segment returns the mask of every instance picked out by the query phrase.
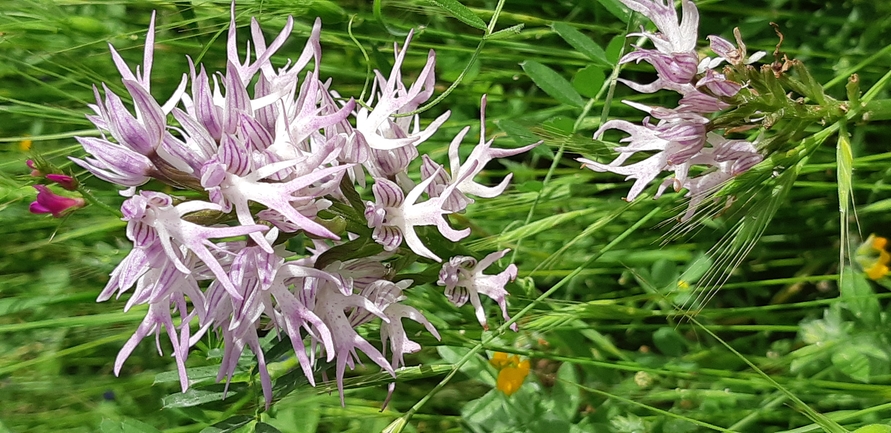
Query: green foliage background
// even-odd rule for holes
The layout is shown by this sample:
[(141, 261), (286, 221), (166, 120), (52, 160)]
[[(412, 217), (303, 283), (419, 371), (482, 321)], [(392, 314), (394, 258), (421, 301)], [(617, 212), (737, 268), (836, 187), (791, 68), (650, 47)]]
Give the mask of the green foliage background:
[[(213, 70), (224, 70), (229, 4), (224, 1), (34, 1), (0, 2), (0, 315), (0, 431), (275, 431), (379, 431), (411, 409), (410, 431), (660, 432), (727, 431), (819, 431), (800, 403), (850, 429), (891, 420), (891, 349), (888, 344), (888, 291), (851, 268), (839, 283), (839, 247), (856, 244), (871, 233), (887, 237), (891, 174), (887, 121), (850, 123), (853, 170), (849, 191), (857, 208), (840, 219), (834, 138), (816, 150), (797, 178), (772, 180), (788, 191), (771, 222), (748, 253), (720, 239), (734, 227), (734, 215), (722, 215), (678, 237), (675, 217), (684, 210), (681, 194), (667, 194), (656, 202), (643, 197), (630, 204), (621, 200), (631, 184), (614, 175), (580, 170), (574, 156), (609, 158), (609, 144), (590, 140), (604, 112), (636, 122), (642, 114), (617, 102), (623, 98), (656, 105), (673, 103), (674, 95), (638, 95), (619, 84), (612, 99), (601, 92), (629, 27), (617, 1), (506, 1), (495, 30), (523, 24), (522, 32), (505, 32), (487, 42), (459, 86), (423, 118), (451, 109), (451, 120), (423, 147), (442, 163), (449, 140), (467, 124), (478, 134), (479, 96), (488, 94), (488, 133), (504, 148), (545, 140), (533, 153), (487, 167), (493, 180), (513, 171), (514, 187), (502, 197), (479, 201), (455, 221), (475, 229), (470, 245), (479, 255), (510, 247), (521, 278), (509, 287), (512, 313), (531, 307), (519, 320), (521, 331), (498, 335), (484, 348), (532, 357), (533, 373), (518, 393), (508, 399), (492, 389), (496, 373), (479, 354), (459, 362), (484, 336), (469, 308), (455, 309), (435, 286), (414, 290), (409, 298), (444, 334), (441, 342), (421, 333), (416, 338), (425, 348), (403, 373), (387, 411), (379, 411), (388, 380), (373, 369), (359, 369), (349, 381), (345, 409), (327, 381), (314, 389), (287, 376), (288, 358), (282, 354), (280, 385), (296, 387), (266, 413), (250, 371), (254, 360), (245, 357), (230, 398), (219, 402), (220, 386), (198, 374), (194, 392), (179, 396), (170, 356), (159, 357), (151, 342), (140, 344), (117, 379), (110, 370), (117, 352), (145, 311), (121, 312), (125, 299), (94, 303), (111, 270), (128, 252), (123, 222), (93, 206), (60, 220), (27, 213), (35, 194), (25, 164), (25, 143), (58, 165), (81, 152), (72, 136), (97, 134), (84, 116), (98, 82), (125, 94), (106, 47), (111, 42), (131, 64), (139, 64), (151, 12), (156, 9), (158, 31), (152, 91), (161, 100), (171, 93), (187, 69), (186, 54)], [(268, 33), (279, 31), (289, 13), (297, 20), (294, 34), (273, 63), (298, 55), (316, 15), (322, 17), (323, 74), (342, 95), (360, 95), (370, 67), (389, 71), (393, 47), (410, 27), (417, 30), (404, 71), (420, 71), (429, 49), (436, 49), (439, 90), (444, 91), (466, 67), (483, 34), (427, 0), (384, 1), (377, 15), (374, 3), (354, 1), (244, 1), (237, 4), (237, 24), (244, 31), (253, 15)], [(890, 98), (881, 81), (891, 66), (891, 3), (879, 0), (697, 1), (702, 20), (699, 32), (732, 38), (731, 29), (738, 25), (750, 50), (773, 51), (778, 39), (769, 23), (776, 22), (784, 34), (783, 52), (804, 62), (830, 95), (844, 100), (847, 76), (858, 73), (863, 90), (878, 84), (876, 99)], [(204, 340), (189, 360), (196, 372), (211, 372), (219, 359), (219, 341)], [(688, 304), (704, 292), (696, 283), (707, 270), (727, 283), (706, 303)], [(110, 186), (89, 178), (86, 183), (100, 199), (114, 207), (122, 200)], [(472, 15), (488, 23), (497, 2), (467, 0)], [(641, 81), (655, 78), (648, 65), (625, 65), (620, 76)], [(370, 65), (346, 32), (352, 16), (354, 36), (369, 54)], [(459, 372), (434, 395), (431, 390), (460, 363)], [(695, 322), (677, 313), (676, 304), (695, 308)], [(574, 29), (597, 46), (570, 44)], [(761, 201), (765, 190), (752, 187), (746, 200)], [(556, 285), (561, 286), (541, 303), (533, 300)], [(816, 123), (793, 143), (823, 129)], [(716, 245), (730, 245), (724, 253), (708, 255)], [(739, 260), (735, 270), (717, 266)]]

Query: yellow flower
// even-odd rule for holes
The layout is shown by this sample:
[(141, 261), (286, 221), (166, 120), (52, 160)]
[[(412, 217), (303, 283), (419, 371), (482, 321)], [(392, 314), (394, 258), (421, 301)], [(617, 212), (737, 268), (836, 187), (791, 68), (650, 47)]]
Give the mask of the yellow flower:
[(30, 151), (32, 145), (32, 141), (30, 138), (26, 138), (18, 143), (19, 145), (19, 150), (23, 152), (26, 152)]
[[(489, 361), (490, 365), (499, 370), (502, 369), (510, 364), (510, 360), (507, 353), (501, 352), (495, 352), (492, 357)], [(516, 357), (516, 355), (513, 356)]]
[(887, 238), (870, 235), (863, 244), (858, 247), (855, 253), (855, 258), (857, 262), (870, 279), (877, 280), (884, 277), (889, 273), (889, 269), (888, 265), (891, 260), (891, 256), (886, 249), (888, 241)]
[(511, 355), (501, 352), (495, 352), (489, 362), (494, 367), (500, 371), (497, 378), (496, 388), (501, 391), (508, 397), (518, 390), (524, 382), (530, 370), (530, 363), (528, 359), (521, 361), (518, 355)]

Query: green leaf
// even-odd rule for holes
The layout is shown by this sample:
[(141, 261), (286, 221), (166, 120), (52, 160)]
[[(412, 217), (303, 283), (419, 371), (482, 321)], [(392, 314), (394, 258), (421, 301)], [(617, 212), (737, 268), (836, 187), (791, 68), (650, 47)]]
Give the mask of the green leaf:
[[(221, 392), (208, 391), (195, 389), (188, 389), (185, 393), (180, 393), (167, 396), (162, 399), (163, 407), (168, 408), (189, 407), (199, 405), (205, 403), (223, 400), (225, 394)], [(229, 398), (235, 394), (230, 391)]]
[(258, 422), (254, 427), (254, 433), (281, 433), (281, 431), (275, 427), (269, 424), (262, 422)]
[(686, 349), (686, 343), (682, 336), (678, 334), (674, 328), (670, 327), (661, 327), (653, 335), (653, 342), (660, 352), (666, 355), (675, 357), (683, 355)]
[(520, 184), (516, 185), (516, 189), (521, 192), (538, 192), (542, 190), (543, 186), (543, 182), (536, 180), (527, 181)]
[(350, 205), (360, 214), (365, 212), (364, 204), (359, 194), (355, 188), (354, 182), (350, 181), (348, 176), (343, 176), (340, 185), (342, 193), (347, 199)]
[(160, 431), (153, 426), (144, 422), (134, 419), (127, 418), (122, 421), (122, 433), (160, 433)]
[(595, 98), (603, 85), (606, 77), (602, 69), (596, 66), (592, 65), (584, 68), (578, 71), (573, 78), (572, 85), (582, 96), (589, 98)]
[(99, 428), (101, 433), (122, 433), (121, 423), (119, 422), (108, 419), (104, 419), (100, 424)]
[(461, 415), (463, 420), (465, 420), (472, 425), (487, 425), (504, 424), (509, 425), (510, 419), (505, 410), (506, 405), (502, 399), (499, 391), (493, 389), (478, 399), (466, 403), (462, 409)]
[[(460, 367), (460, 371), (468, 376), (494, 387), (496, 383), (496, 379), (492, 374), (487, 362), (480, 356), (475, 356)], [(466, 354), (470, 350), (462, 347), (441, 346), (436, 347), (439, 356), (445, 361), (451, 364), (457, 364)]]
[(497, 121), (496, 120), (496, 125), (503, 131), (519, 146), (524, 146), (539, 140), (537, 136), (524, 126), (515, 121), (507, 119), (502, 119)]
[(344, 18), (347, 14), (343, 8), (335, 2), (327, 0), (314, 0), (308, 4), (307, 16), (316, 16), (322, 19), (322, 21), (328, 23), (343, 22)]
[(515, 36), (519, 34), (526, 25), (522, 23), (498, 31), (491, 34), (486, 37), (486, 40), (495, 40), (508, 39)]
[[(207, 381), (209, 383), (216, 383), (216, 376), (219, 370), (219, 366), (212, 366), (191, 367), (187, 369), (188, 378), (191, 385)], [(175, 370), (160, 373), (155, 376), (153, 384), (168, 383), (177, 383), (180, 381), (179, 372)]]
[(544, 417), (536, 419), (529, 424), (529, 431), (532, 433), (542, 433), (565, 432), (570, 430), (570, 424), (568, 421), (560, 419), (554, 419), (552, 414), (546, 414)]
[(612, 14), (618, 18), (624, 23), (626, 23), (630, 17), (630, 11), (618, 0), (598, 0), (599, 3)]
[(662, 431), (668, 433), (692, 433), (700, 430), (695, 424), (694, 424), (686, 420), (680, 419), (671, 419), (666, 421), (663, 427)]
[(599, 65), (609, 67), (614, 66), (607, 58), (605, 51), (595, 42), (572, 26), (566, 23), (556, 22), (551, 25), (552, 29), (576, 50), (589, 58)]
[(99, 427), (101, 433), (160, 433), (160, 431), (154, 427), (146, 423), (130, 418), (125, 418), (120, 421), (116, 421), (109, 419), (105, 419), (101, 422)]
[(887, 425), (877, 424), (873, 424), (861, 427), (853, 431), (853, 433), (891, 433), (891, 426)]
[(455, 18), (470, 26), (483, 30), (487, 29), (486, 23), (465, 6), (456, 0), (427, 0), (432, 4), (442, 9)]
[(863, 353), (853, 348), (843, 347), (831, 355), (832, 364), (841, 371), (853, 379), (864, 383), (868, 383), (870, 378), (870, 365), (869, 358)]
[(316, 263), (316, 267), (321, 269), (337, 260), (344, 261), (361, 257), (369, 257), (381, 253), (383, 249), (382, 245), (374, 242), (368, 242), (368, 238), (358, 238), (354, 240), (331, 248), (318, 257)]
[(542, 128), (550, 133), (562, 135), (572, 135), (575, 124), (574, 120), (563, 116), (556, 116), (547, 120), (542, 123)]
[(578, 377), (575, 366), (571, 363), (563, 363), (560, 367), (557, 373), (557, 379), (552, 390), (552, 398), (556, 404), (553, 413), (564, 420), (571, 421), (578, 412), (580, 401), (580, 390), (578, 384)]
[(663, 289), (667, 288), (670, 290), (676, 288), (676, 284), (678, 277), (678, 273), (677, 266), (675, 262), (663, 259), (660, 259), (653, 263), (651, 270), (651, 274), (652, 284), (658, 289)]
[(576, 107), (580, 107), (584, 105), (584, 101), (578, 93), (568, 81), (551, 68), (540, 63), (530, 60), (519, 64), (530, 77), (537, 86), (550, 96), (562, 103)]
[(845, 302), (846, 307), (860, 320), (865, 324), (872, 326), (879, 324), (881, 307), (869, 283), (863, 274), (850, 267), (845, 267), (839, 285), (841, 300)]
[(690, 284), (697, 282), (711, 267), (713, 263), (712, 258), (703, 253), (699, 253), (694, 259), (690, 260), (688, 267), (685, 269), (680, 277), (681, 281)]
[(607, 60), (613, 64), (617, 63), (622, 53), (622, 50), (626, 43), (626, 39), (625, 35), (621, 34), (616, 36), (611, 40), (607, 46), (606, 51), (606, 56)]
[(226, 433), (233, 432), (253, 421), (253, 418), (245, 415), (236, 415), (214, 424), (201, 430), (201, 433)]

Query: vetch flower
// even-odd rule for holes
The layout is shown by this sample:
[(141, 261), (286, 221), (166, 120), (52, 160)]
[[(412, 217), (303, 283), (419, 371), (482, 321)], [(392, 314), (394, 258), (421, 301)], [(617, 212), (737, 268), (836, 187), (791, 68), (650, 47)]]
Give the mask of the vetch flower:
[(52, 173), (46, 175), (45, 178), (50, 181), (54, 182), (63, 188), (69, 191), (73, 191), (77, 190), (78, 183), (76, 179), (71, 176), (62, 174), (56, 174)]
[(26, 160), (26, 166), (31, 169), (30, 176), (39, 178), (43, 178), (69, 191), (77, 191), (79, 184), (78, 180), (69, 174), (63, 174), (61, 169), (50, 163), (40, 156), (36, 156), (35, 159), (30, 159)]
[[(503, 272), (493, 275), (483, 274), (487, 268), (506, 255), (510, 250), (506, 249), (488, 255), (478, 263), (473, 257), (463, 256), (454, 256), (442, 266), (437, 284), (445, 287), (445, 294), (448, 300), (458, 307), (462, 306), (469, 300), (474, 308), (476, 317), (484, 329), (488, 329), (485, 312), (480, 301), (480, 294), (486, 295), (497, 303), (501, 310), (505, 321), (509, 321), (506, 298), (509, 294), (503, 286), (515, 279), (518, 271), (516, 265), (510, 264)], [(511, 329), (517, 331), (518, 327), (516, 323), (512, 323)]]
[(54, 193), (45, 185), (32, 185), (38, 192), (36, 200), (29, 205), (29, 212), (36, 214), (52, 214), (53, 217), (59, 218), (76, 209), (84, 207), (86, 204), (84, 198), (74, 198), (61, 196)]
[(489, 362), (494, 367), (498, 370), (498, 374), (496, 382), (496, 388), (504, 393), (508, 397), (519, 390), (529, 373), (530, 369), (530, 361), (527, 359), (520, 360), (518, 355), (509, 355), (503, 352), (495, 352)]
[(870, 279), (874, 280), (878, 280), (886, 276), (889, 272), (889, 263), (891, 263), (891, 255), (887, 250), (888, 241), (886, 238), (877, 236), (872, 234), (855, 250), (855, 259), (860, 266)]
[(26, 160), (26, 166), (31, 169), (30, 176), (35, 177), (42, 177), (45, 173), (41, 172), (35, 161), (31, 159), (27, 159), (29, 160)]

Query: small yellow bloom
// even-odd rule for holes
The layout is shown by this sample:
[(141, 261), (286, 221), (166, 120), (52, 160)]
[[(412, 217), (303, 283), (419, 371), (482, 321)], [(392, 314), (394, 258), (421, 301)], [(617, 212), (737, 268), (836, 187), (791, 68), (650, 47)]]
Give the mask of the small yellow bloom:
[(489, 361), (492, 366), (499, 370), (497, 379), (496, 388), (503, 392), (506, 396), (510, 396), (518, 390), (524, 382), (530, 371), (530, 363), (528, 359), (521, 361), (518, 355), (508, 355), (502, 352), (496, 352)]
[[(510, 360), (507, 353), (501, 352), (495, 352), (492, 357), (489, 361), (490, 365), (499, 370), (500, 370), (506, 367), (510, 364)], [(513, 356), (516, 357), (516, 355)]]
[(32, 144), (32, 140), (28, 138), (26, 138), (18, 143), (19, 145), (19, 150), (23, 152), (28, 152), (31, 148)]
[(855, 253), (855, 258), (857, 262), (870, 279), (877, 280), (886, 276), (889, 272), (889, 262), (891, 262), (891, 255), (886, 249), (888, 241), (886, 238), (870, 235), (863, 244), (858, 247)]

